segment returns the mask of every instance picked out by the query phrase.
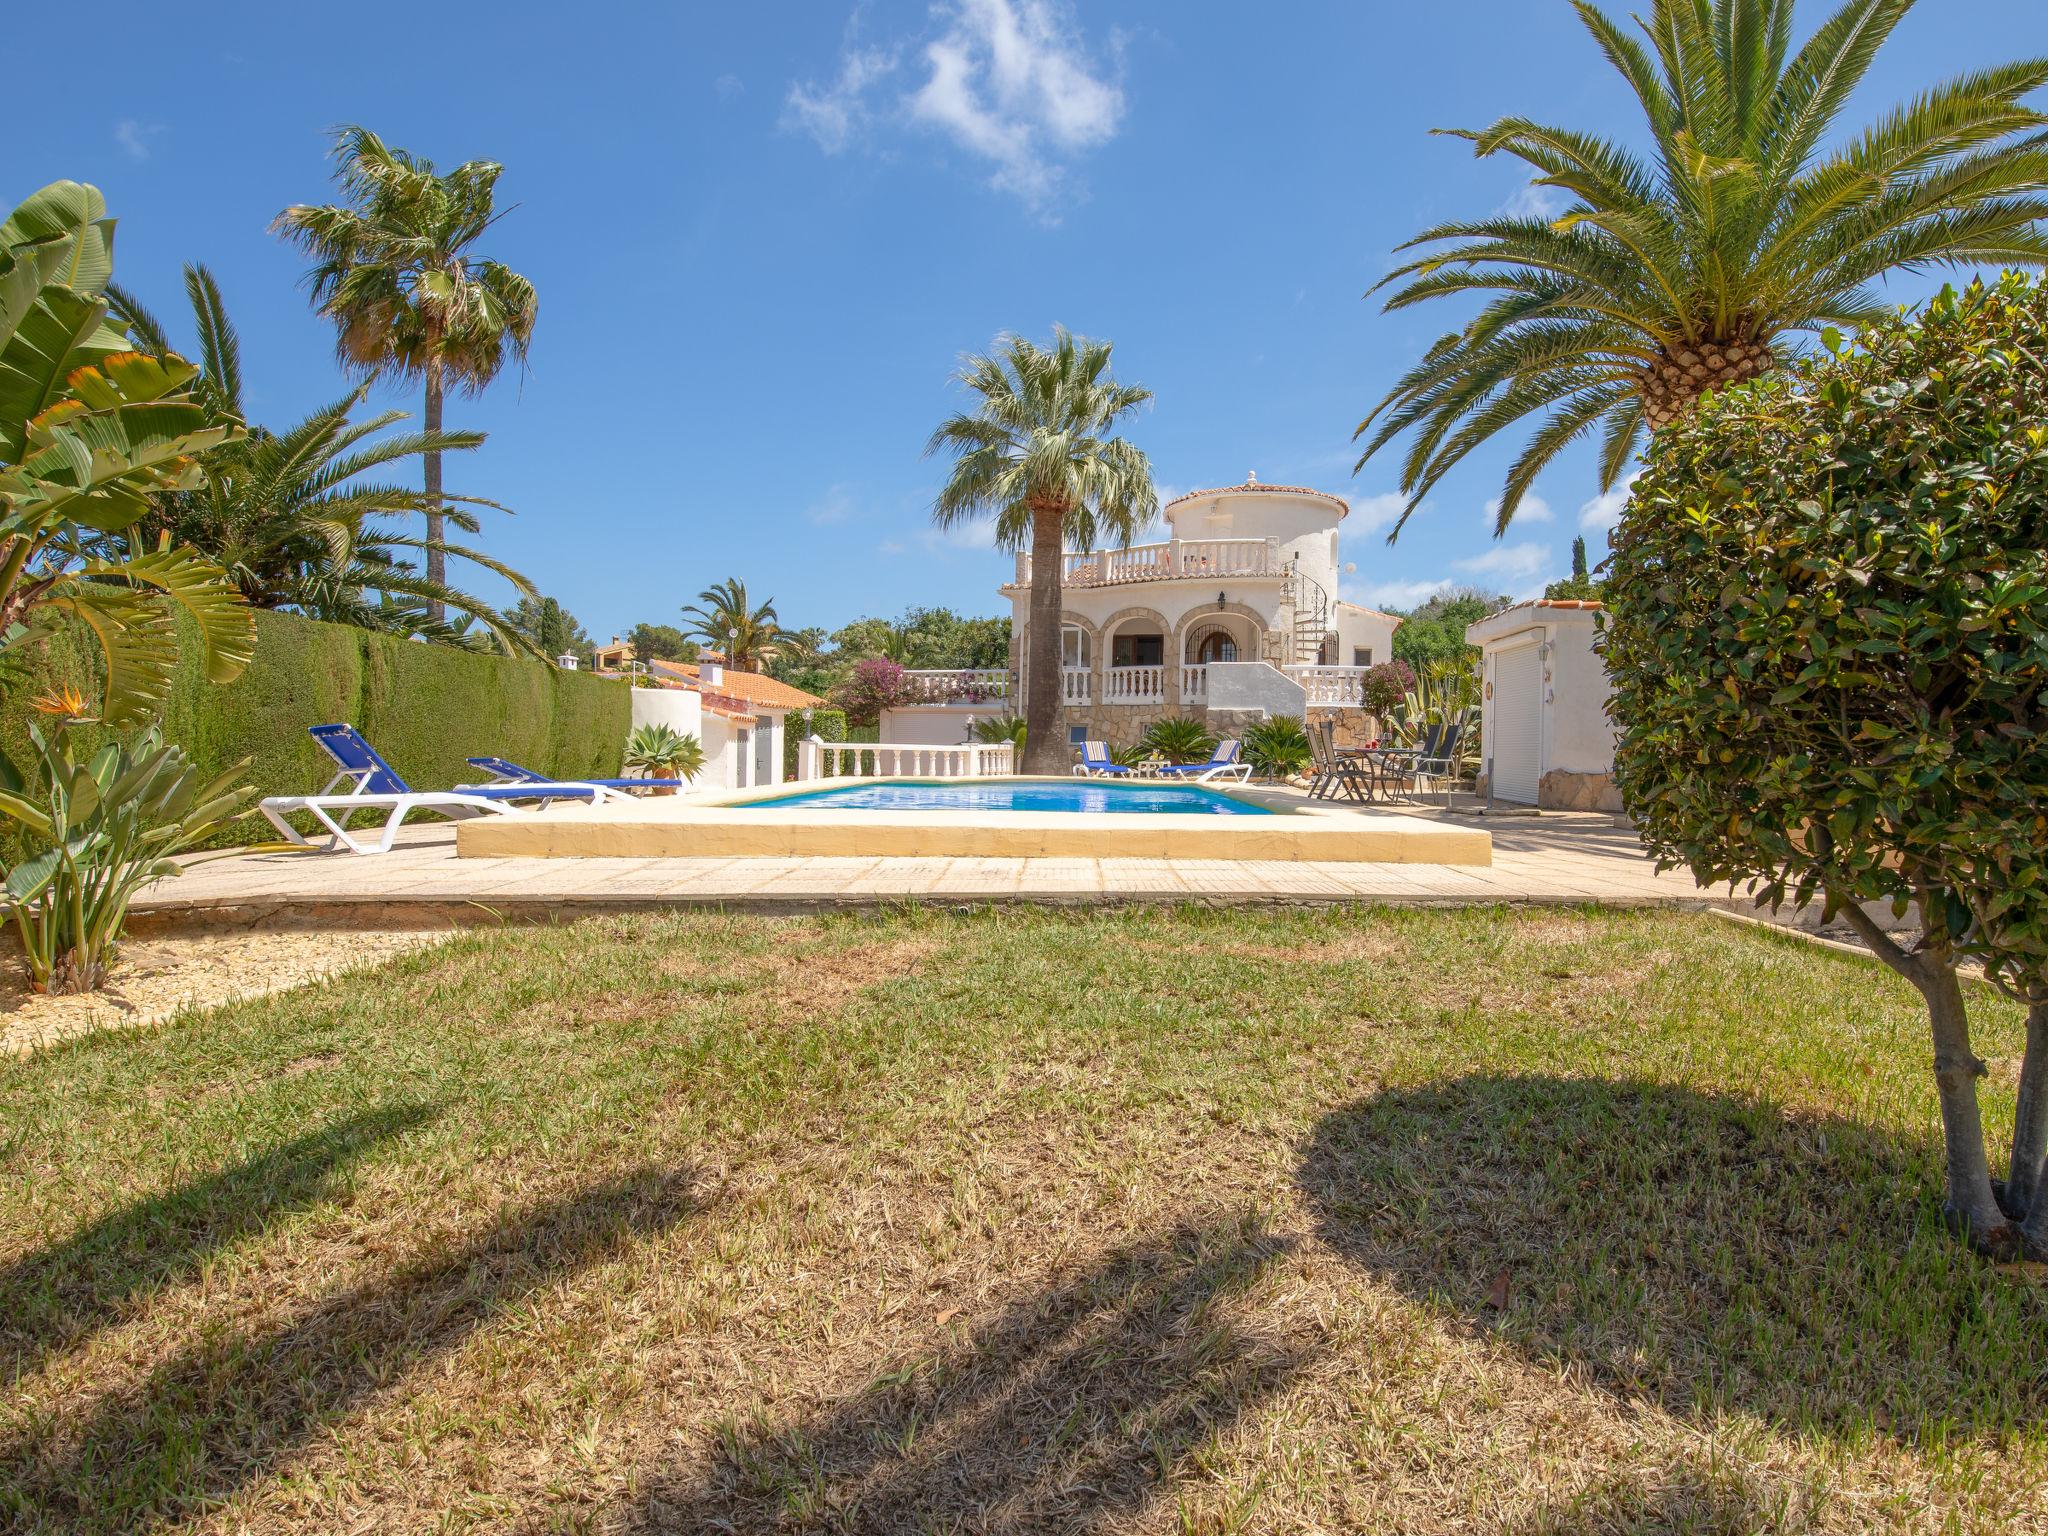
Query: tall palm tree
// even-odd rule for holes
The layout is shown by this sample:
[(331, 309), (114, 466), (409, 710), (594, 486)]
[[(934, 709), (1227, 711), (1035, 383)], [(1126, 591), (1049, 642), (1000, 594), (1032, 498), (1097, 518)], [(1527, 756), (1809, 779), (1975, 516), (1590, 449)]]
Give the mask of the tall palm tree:
[[(259, 427), (202, 455), (196, 487), (159, 498), (156, 512), (135, 529), (132, 539), (146, 545), (166, 533), (219, 563), (251, 606), (293, 609), (329, 621), (465, 644), (469, 624), (479, 642), (506, 653), (533, 649), (493, 606), (445, 581), (420, 575), (416, 556), (454, 557), (501, 576), (523, 595), (535, 592), (529, 579), (475, 548), (402, 533), (379, 519), (419, 515), (431, 505), (425, 493), (369, 477), (401, 461), (431, 452), (471, 452), (486, 440), (481, 432), (383, 432), (406, 417), (395, 409), (352, 421), (370, 387), (365, 384), (280, 433)], [(213, 277), (205, 266), (187, 266), (184, 277), (203, 363), (191, 393), (219, 419), (244, 417), (239, 339)], [(172, 351), (164, 327), (132, 294), (110, 284), (112, 310), (137, 342), (158, 352)], [(468, 532), (479, 527), (473, 508), (505, 509), (480, 497), (442, 497), (445, 518)], [(449, 625), (450, 608), (469, 623)]]
[(998, 338), (993, 355), (968, 355), (956, 379), (980, 398), (971, 412), (952, 416), (933, 431), (926, 454), (947, 450), (957, 455), (950, 478), (935, 500), (932, 519), (942, 529), (993, 513), (997, 543), (1031, 551), (1030, 628), (1026, 675), (1026, 741), (1023, 772), (1059, 775), (1068, 767), (1064, 735), (1059, 732), (1063, 553), (1066, 544), (1092, 548), (1103, 533), (1124, 545), (1157, 514), (1158, 501), (1147, 456), (1122, 438), (1104, 436), (1118, 419), (1152, 398), (1150, 390), (1117, 382), (1109, 373), (1112, 343), (1077, 337), (1057, 326), (1050, 350), (1017, 336)]
[[(350, 125), (335, 133), (336, 180), (347, 200), (346, 205), (293, 205), (279, 214), (272, 227), (316, 261), (308, 276), (316, 310), (337, 325), (337, 352), (344, 366), (371, 376), (388, 369), (400, 378), (424, 380), (424, 430), (440, 433), (447, 388), (477, 395), (499, 374), (509, 354), (524, 367), (537, 314), (537, 294), (528, 279), (470, 249), (498, 219), (492, 194), (503, 167), (491, 161), (470, 161), (439, 175), (430, 161), (389, 146), (367, 129)], [(428, 541), (441, 540), (441, 449), (423, 452)], [(443, 556), (430, 546), (426, 560), (427, 580), (440, 583), (445, 577)], [(432, 602), (429, 611), (438, 620), (441, 604)]]
[(1648, 122), (1649, 157), (1582, 132), (1507, 116), (1483, 131), (1453, 130), (1482, 156), (1509, 153), (1573, 201), (1559, 217), (1498, 216), (1435, 226), (1400, 249), (1429, 248), (1391, 273), (1388, 310), (1470, 292), (1495, 294), (1464, 329), (1441, 338), (1357, 428), (1372, 434), (1357, 467), (1402, 433), (1419, 427), (1403, 461), (1401, 488), (1410, 497), (1395, 533), (1436, 483), (1475, 446), (1528, 416), (1547, 413), (1507, 475), (1496, 528), (1504, 532), (1534, 479), (1565, 446), (1598, 427), (1601, 489), (1619, 481), (1644, 430), (1668, 424), (1707, 390), (1771, 371), (1787, 333), (1861, 324), (1886, 311), (1874, 284), (1886, 274), (1937, 265), (2038, 264), (2047, 258), (2048, 118), (2020, 102), (2048, 80), (2048, 60), (2028, 60), (1960, 76), (1890, 111), (1857, 138), (1824, 150), (1823, 142), (1878, 51), (1915, 0), (1848, 0), (1792, 55), (1793, 0), (1657, 0), (1640, 39), (1586, 0), (1573, 3), (1596, 45), (1627, 82)]
[(752, 606), (744, 582), (729, 578), (699, 593), (699, 604), (683, 606), (681, 612), (690, 623), (685, 633), (708, 641), (724, 653), (726, 665), (738, 671), (758, 671), (782, 652), (784, 643), (772, 600)]

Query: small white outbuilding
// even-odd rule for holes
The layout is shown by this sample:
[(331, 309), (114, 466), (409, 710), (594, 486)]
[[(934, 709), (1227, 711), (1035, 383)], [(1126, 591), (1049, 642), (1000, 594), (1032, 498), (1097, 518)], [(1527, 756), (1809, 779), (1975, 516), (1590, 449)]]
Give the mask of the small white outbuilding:
[(1521, 602), (1469, 625), (1465, 639), (1481, 648), (1481, 791), (1497, 801), (1551, 809), (1620, 811), (1622, 805), (1613, 780), (1614, 727), (1605, 709), (1611, 690), (1603, 660), (1593, 648), (1602, 604), (1589, 600), (1539, 599)]

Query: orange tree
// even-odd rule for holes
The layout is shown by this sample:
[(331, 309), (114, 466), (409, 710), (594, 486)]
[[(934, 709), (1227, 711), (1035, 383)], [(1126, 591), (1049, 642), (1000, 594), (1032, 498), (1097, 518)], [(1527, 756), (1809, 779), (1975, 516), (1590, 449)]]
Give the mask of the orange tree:
[[(1702, 881), (1758, 881), (1765, 903), (1820, 901), (1921, 992), (1928, 1007), (1947, 1158), (1947, 1215), (1980, 1249), (2048, 1251), (2048, 1193), (2041, 1190), (2048, 1121), (2048, 583), (2048, 291), (2020, 275), (1942, 295), (1915, 317), (1896, 316), (1770, 380), (1714, 395), (1658, 436), (1615, 541), (1604, 647), (1614, 686), (1618, 784), (1648, 843), (1664, 864), (1686, 864)], [(1974, 1053), (1956, 961), (1971, 954), (2031, 1008), (2009, 1178), (1993, 1183), (1976, 1094), (1984, 1066)], [(1917, 911), (1917, 939), (1889, 936), (1861, 903)]]

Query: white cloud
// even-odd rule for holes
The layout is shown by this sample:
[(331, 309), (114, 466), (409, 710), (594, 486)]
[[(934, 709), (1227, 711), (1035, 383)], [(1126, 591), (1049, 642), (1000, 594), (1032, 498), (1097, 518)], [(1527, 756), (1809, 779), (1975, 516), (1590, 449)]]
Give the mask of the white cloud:
[(1532, 180), (1522, 186), (1495, 210), (1499, 216), (1515, 218), (1539, 218), (1554, 221), (1569, 205), (1569, 199), (1560, 189), (1539, 184)]
[(1611, 490), (1596, 496), (1584, 503), (1580, 509), (1579, 524), (1582, 531), (1607, 533), (1617, 526), (1628, 501), (1632, 486), (1641, 471), (1636, 471)]
[(922, 47), (923, 83), (885, 103), (883, 90), (911, 43), (882, 48), (846, 45), (837, 78), (827, 85), (805, 82), (792, 86), (785, 102), (784, 125), (806, 132), (828, 153), (840, 153), (888, 111), (943, 134), (956, 145), (992, 165), (988, 185), (1017, 196), (1043, 215), (1067, 173), (1069, 157), (1113, 139), (1125, 115), (1125, 96), (1114, 75), (1119, 40), (1112, 35), (1105, 55), (1092, 52), (1054, 0), (949, 0), (933, 9), (941, 31)]
[(907, 552), (907, 546), (899, 540), (890, 539), (882, 541), (878, 546), (878, 552), (886, 556), (899, 556)]
[(786, 97), (782, 123), (785, 128), (808, 133), (826, 154), (838, 154), (850, 144), (872, 115), (867, 95), (872, 87), (895, 71), (899, 60), (894, 49), (848, 47), (842, 55), (838, 77), (829, 85), (793, 84)]
[(1355, 537), (1390, 527), (1399, 519), (1407, 506), (1409, 498), (1400, 492), (1389, 492), (1351, 500), (1351, 511), (1344, 524), (1344, 535)]
[(1530, 542), (1512, 544), (1496, 544), (1479, 555), (1453, 562), (1456, 570), (1487, 579), (1488, 584), (1498, 584), (1516, 598), (1539, 594), (1552, 564), (1552, 551), (1549, 546)]
[[(1521, 524), (1548, 523), (1554, 521), (1554, 511), (1542, 498), (1533, 494), (1525, 494), (1518, 506), (1510, 526)], [(1490, 533), (1495, 529), (1503, 499), (1496, 497), (1489, 500), (1485, 508), (1485, 526)]]
[(991, 550), (995, 545), (995, 520), (990, 517), (944, 528), (928, 527), (920, 530), (917, 536), (921, 547), (934, 552)]
[(164, 124), (145, 124), (133, 119), (118, 120), (113, 129), (113, 137), (118, 146), (135, 161), (146, 161), (151, 155), (150, 139), (164, 131)]
[(808, 522), (816, 526), (823, 526), (843, 522), (853, 515), (856, 509), (854, 500), (848, 488), (842, 484), (834, 484), (806, 509), (804, 516)]
[(744, 81), (737, 75), (729, 72), (718, 75), (713, 85), (714, 94), (721, 102), (735, 100), (745, 92)]
[(1354, 590), (1346, 585), (1339, 590), (1343, 600), (1360, 602), (1365, 606), (1383, 610), (1402, 610), (1411, 609), (1439, 593), (1449, 590), (1456, 584), (1447, 579), (1419, 580), (1391, 580), (1364, 584)]

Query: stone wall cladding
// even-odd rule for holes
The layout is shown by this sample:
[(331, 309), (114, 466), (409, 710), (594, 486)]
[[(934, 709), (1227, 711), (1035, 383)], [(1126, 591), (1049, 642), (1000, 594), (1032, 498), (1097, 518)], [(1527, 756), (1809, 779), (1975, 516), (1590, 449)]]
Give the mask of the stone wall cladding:
[(1551, 770), (1543, 774), (1539, 783), (1538, 808), (1554, 810), (1620, 812), (1623, 808), (1622, 800), (1611, 773), (1590, 773), (1561, 770)]
[(1308, 722), (1313, 728), (1325, 721), (1333, 722), (1335, 744), (1340, 748), (1357, 748), (1382, 738), (1380, 723), (1371, 712), (1360, 708), (1339, 708), (1315, 707), (1309, 711)]

